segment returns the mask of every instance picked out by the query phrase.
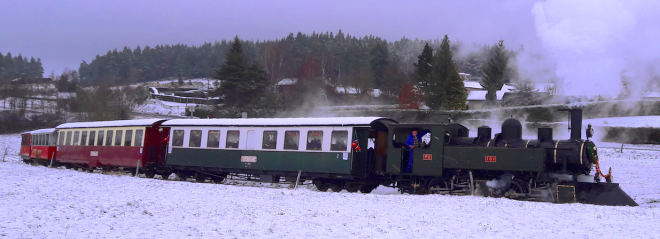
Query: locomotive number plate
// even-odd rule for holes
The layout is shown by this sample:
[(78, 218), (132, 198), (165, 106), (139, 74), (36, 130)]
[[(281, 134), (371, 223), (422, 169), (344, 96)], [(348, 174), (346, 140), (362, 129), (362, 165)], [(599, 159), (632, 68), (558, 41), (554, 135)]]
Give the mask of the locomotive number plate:
[(257, 156), (241, 156), (241, 162), (250, 163), (256, 163), (257, 161)]
[(423, 154), (423, 160), (432, 160), (432, 154)]
[(496, 162), (496, 156), (485, 156), (485, 162)]

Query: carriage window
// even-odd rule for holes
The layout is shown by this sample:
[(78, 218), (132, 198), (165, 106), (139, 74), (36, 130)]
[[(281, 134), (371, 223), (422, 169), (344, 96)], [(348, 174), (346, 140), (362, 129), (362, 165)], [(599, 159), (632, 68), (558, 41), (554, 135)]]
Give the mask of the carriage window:
[(264, 131), (263, 135), (262, 148), (263, 149), (276, 149), (277, 131)]
[(79, 141), (80, 131), (75, 131), (74, 134), (73, 141), (72, 145), (79, 145)]
[(50, 135), (46, 135), (45, 137), (46, 141), (45, 144), (48, 145), (49, 145), (49, 141)]
[(209, 130), (208, 133), (207, 148), (219, 148), (220, 138), (220, 130)]
[(121, 146), (122, 142), (123, 131), (121, 130), (117, 130), (116, 133), (115, 137), (115, 141), (114, 146)]
[(124, 142), (124, 146), (132, 146), (133, 132), (133, 130), (126, 130), (126, 133)]
[(299, 131), (285, 131), (285, 136), (284, 149), (291, 150), (299, 150), (299, 138), (300, 134)]
[(41, 135), (40, 138), (41, 136), (41, 141), (40, 139), (41, 145), (47, 145), (45, 144), (45, 140), (46, 136), (45, 138), (46, 135)]
[(86, 145), (87, 143), (87, 135), (88, 137), (87, 133), (89, 132), (85, 131), (82, 131), (81, 140), (80, 146), (81, 145)]
[(96, 135), (96, 131), (90, 131), (90, 133), (89, 140), (87, 145), (92, 146), (95, 144)]
[[(417, 131), (417, 136), (419, 140), (420, 138), (419, 144), (420, 142), (420, 147), (426, 147), (430, 146), (431, 136), (430, 130), (425, 129), (421, 128), (396, 128), (393, 133), (393, 145), (398, 148), (402, 148), (403, 147), (407, 148), (406, 143), (407, 139), (415, 140), (411, 137), (413, 131)], [(410, 143), (412, 144), (414, 142), (414, 141)]]
[(189, 147), (199, 147), (201, 146), (202, 130), (191, 130), (190, 132)]
[(226, 148), (238, 148), (239, 143), (240, 131), (234, 130), (229, 130), (231, 131), (227, 131), (227, 137), (226, 144)]
[(66, 145), (71, 145), (72, 135), (72, 131), (68, 131), (66, 134)]
[(104, 135), (104, 131), (102, 130), (98, 132), (97, 140), (96, 145), (98, 146), (102, 146), (103, 144)]
[(174, 130), (173, 133), (172, 142), (172, 146), (183, 146), (184, 130)]
[(142, 146), (143, 136), (143, 130), (136, 130), (135, 135), (135, 146)]
[(331, 135), (331, 143), (330, 150), (333, 151), (346, 151), (347, 149), (348, 135), (348, 131), (333, 131)]
[(63, 132), (59, 132), (59, 138), (58, 145), (65, 145), (65, 140), (64, 142), (65, 137), (65, 133)]
[(105, 143), (105, 146), (111, 146), (113, 141), (112, 142), (113, 138), (113, 132), (115, 131), (109, 130), (108, 129)]
[(307, 144), (307, 150), (321, 150), (322, 145), (323, 131), (308, 131)]

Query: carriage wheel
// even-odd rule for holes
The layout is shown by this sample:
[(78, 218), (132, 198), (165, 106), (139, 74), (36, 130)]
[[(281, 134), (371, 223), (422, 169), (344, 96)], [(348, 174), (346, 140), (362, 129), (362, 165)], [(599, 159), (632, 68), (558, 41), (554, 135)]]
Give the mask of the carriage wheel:
[(378, 187), (378, 185), (375, 185), (371, 184), (369, 185), (365, 185), (360, 188), (360, 192), (363, 193), (368, 194), (366, 193), (371, 193), (372, 191)]
[(313, 182), (317, 189), (321, 192), (325, 192), (329, 189), (330, 185), (326, 182), (321, 180), (314, 180), (314, 182)]
[(435, 178), (437, 179), (433, 179), (429, 182), (427, 190), (429, 194), (441, 194), (444, 192), (448, 192), (449, 190), (449, 186), (446, 180), (445, 180), (441, 178)]
[(175, 173), (175, 174), (178, 179), (178, 180), (182, 181), (186, 181), (187, 180), (189, 176), (187, 174), (179, 173)]
[(206, 179), (206, 175), (201, 173), (195, 173), (194, 178), (196, 182), (201, 183), (205, 182)]
[(361, 186), (362, 185), (356, 184), (351, 184), (348, 186), (346, 186), (346, 190), (351, 193), (354, 193), (360, 190)]
[(148, 178), (152, 178), (157, 174), (153, 171), (146, 171), (145, 173), (145, 177)]
[(336, 183), (331, 183), (330, 185), (330, 189), (334, 192), (339, 192), (343, 190), (344, 188), (343, 182), (334, 182)]
[(170, 178), (168, 177), (172, 174), (169, 172), (165, 173), (160, 174), (162, 178), (162, 180), (166, 180)]
[(226, 182), (227, 178), (227, 174), (221, 174), (218, 176), (211, 176), (211, 179), (212, 183), (219, 184), (224, 184)]

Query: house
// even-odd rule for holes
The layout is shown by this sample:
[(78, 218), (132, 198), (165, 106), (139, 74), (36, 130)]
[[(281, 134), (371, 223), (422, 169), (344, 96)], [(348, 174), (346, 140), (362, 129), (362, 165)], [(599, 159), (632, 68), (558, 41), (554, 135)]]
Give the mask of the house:
[[(467, 109), (472, 110), (483, 109), (485, 105), (487, 91), (485, 90), (474, 90), (469, 93), (467, 97)], [(504, 96), (506, 92), (501, 90), (500, 91), (496, 91), (496, 94), (498, 103), (501, 101)]]

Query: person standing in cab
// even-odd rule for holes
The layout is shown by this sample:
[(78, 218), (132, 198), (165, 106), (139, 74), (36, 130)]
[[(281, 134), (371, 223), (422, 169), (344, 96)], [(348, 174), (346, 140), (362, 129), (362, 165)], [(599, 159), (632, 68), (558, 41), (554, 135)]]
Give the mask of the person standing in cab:
[(406, 144), (409, 148), (409, 159), (406, 172), (410, 173), (412, 169), (413, 157), (413, 152), (415, 148), (420, 148), (422, 145), (422, 137), (431, 131), (427, 130), (422, 133), (423, 134), (418, 134), (418, 130), (413, 130), (411, 135), (407, 138), (406, 143)]

